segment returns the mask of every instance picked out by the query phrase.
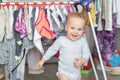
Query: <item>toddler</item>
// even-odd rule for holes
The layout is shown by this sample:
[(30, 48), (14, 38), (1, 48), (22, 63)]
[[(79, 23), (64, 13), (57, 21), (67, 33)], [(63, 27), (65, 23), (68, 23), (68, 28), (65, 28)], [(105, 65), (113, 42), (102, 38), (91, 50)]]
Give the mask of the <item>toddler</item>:
[(72, 12), (68, 14), (65, 27), (66, 32), (66, 36), (62, 36), (55, 40), (55, 41), (49, 48), (43, 56), (43, 57), (38, 63), (38, 65), (40, 68), (44, 66), (42, 65), (48, 60), (59, 50), (60, 54), (59, 57), (58, 66), (58, 70), (57, 75), (59, 80), (81, 80), (81, 74), (80, 70), (82, 65), (88, 60), (90, 55), (90, 51), (86, 40), (84, 36), (83, 35), (85, 31), (86, 17), (88, 15), (81, 13), (76, 12)]

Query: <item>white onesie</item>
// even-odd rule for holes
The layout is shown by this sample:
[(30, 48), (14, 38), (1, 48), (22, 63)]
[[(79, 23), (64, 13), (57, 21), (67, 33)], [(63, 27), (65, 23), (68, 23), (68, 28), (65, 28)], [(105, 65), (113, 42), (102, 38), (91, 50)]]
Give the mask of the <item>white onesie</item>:
[[(79, 39), (74, 41), (70, 40), (66, 37), (64, 36), (60, 36), (62, 37), (59, 37), (47, 51), (45, 55), (42, 57), (46, 60), (47, 60), (51, 58), (59, 49), (60, 52), (58, 66), (58, 73), (60, 73), (64, 74), (70, 78), (72, 79), (70, 80), (78, 80), (75, 78), (79, 77), (76, 75), (80, 75), (80, 68), (76, 68), (74, 65), (75, 58), (78, 58), (85, 57), (87, 61), (89, 58), (90, 52), (86, 39), (83, 37), (82, 37)], [(76, 76), (73, 76), (74, 75)]]

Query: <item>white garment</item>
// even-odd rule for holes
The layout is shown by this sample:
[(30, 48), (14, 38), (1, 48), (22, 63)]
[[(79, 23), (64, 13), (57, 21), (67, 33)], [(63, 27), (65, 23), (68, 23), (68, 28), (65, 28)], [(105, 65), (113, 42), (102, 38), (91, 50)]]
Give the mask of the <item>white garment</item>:
[(105, 30), (112, 31), (112, 1), (114, 0), (104, 0), (105, 2), (105, 24), (106, 22), (105, 26)]
[(13, 15), (14, 9), (13, 11), (13, 6), (9, 6), (10, 19), (10, 32), (13, 32), (13, 24), (14, 20)]
[(32, 34), (31, 23), (30, 18), (31, 20), (32, 15), (31, 14), (33, 7), (31, 6), (29, 6), (29, 9), (26, 5), (24, 8), (26, 9), (24, 9), (25, 13), (25, 21), (27, 32), (27, 36), (29, 40), (33, 40)]
[(0, 17), (2, 20), (0, 22), (0, 41), (2, 41), (5, 33), (5, 23), (6, 17), (6, 13), (2, 7), (0, 10)]
[[(113, 8), (112, 13), (115, 14), (113, 13), (117, 13), (117, 1), (115, 0), (113, 0), (113, 4), (112, 2)], [(118, 1), (119, 1), (120, 0), (118, 0)]]
[(28, 17), (28, 23), (29, 21), (28, 26), (29, 24), (28, 28), (29, 30), (28, 34), (28, 38), (29, 40), (33, 40), (32, 29), (31, 20), (32, 16), (32, 12), (33, 8), (32, 6), (29, 6), (29, 10)]
[(100, 0), (95, 0), (95, 14), (99, 13), (101, 11)]
[(103, 20), (104, 18), (105, 20), (105, 30), (110, 31), (112, 31), (112, 0), (102, 0), (102, 13), (101, 11), (102, 15), (101, 14)]
[(40, 36), (40, 35), (37, 31), (35, 27), (34, 36), (34, 41), (33, 39), (35, 47), (40, 51), (42, 55), (44, 54), (44, 50), (42, 45), (42, 41), (41, 40), (42, 36)]
[(12, 39), (13, 37), (13, 32), (11, 30), (10, 23), (10, 19), (9, 8), (8, 10), (7, 6), (3, 7), (1, 7), (0, 12), (0, 17), (2, 20), (0, 22), (0, 41), (2, 41), (4, 37), (4, 35), (6, 35), (6, 39)]
[[(33, 41), (36, 48), (40, 51), (43, 56), (44, 53), (44, 49), (43, 48), (41, 39), (42, 37), (38, 32), (35, 27), (34, 32), (34, 37)], [(37, 20), (39, 9), (40, 8), (36, 7), (35, 18), (35, 22)]]
[(120, 7), (119, 9), (120, 4), (120, 0), (114, 0), (116, 1), (117, 13), (117, 28), (120, 28)]
[[(54, 54), (57, 54), (55, 53), (59, 50), (60, 52), (58, 64), (58, 73), (62, 73), (64, 74), (64, 72), (63, 71), (68, 72), (66, 73), (73, 73), (71, 74), (75, 73), (76, 75), (80, 74), (80, 68), (76, 68), (74, 64), (75, 58), (79, 58), (83, 57), (87, 59), (85, 60), (88, 61), (90, 55), (90, 51), (86, 40), (84, 37), (81, 37), (80, 39), (73, 41), (69, 39), (65, 36), (62, 36), (60, 37), (56, 40), (55, 41), (52, 46), (51, 45), (49, 49), (48, 49), (43, 57), (45, 60), (49, 60)], [(62, 71), (61, 70), (62, 70), (64, 70)]]
[(98, 29), (96, 30), (103, 30), (102, 23), (101, 19), (105, 19), (105, 30), (110, 31), (112, 31), (112, 1), (114, 0), (100, 0), (100, 4), (101, 8), (102, 8), (100, 13), (99, 16), (98, 25)]
[[(103, 30), (102, 23), (102, 13), (104, 10), (103, 5), (104, 7), (103, 2), (103, 0), (99, 0), (100, 11), (98, 17), (98, 25), (97, 30), (99, 31)], [(97, 3), (96, 2), (96, 4), (97, 4)], [(97, 7), (96, 6), (96, 8), (97, 8)], [(103, 9), (102, 10), (102, 8), (103, 8)], [(97, 11), (96, 12), (97, 14)]]

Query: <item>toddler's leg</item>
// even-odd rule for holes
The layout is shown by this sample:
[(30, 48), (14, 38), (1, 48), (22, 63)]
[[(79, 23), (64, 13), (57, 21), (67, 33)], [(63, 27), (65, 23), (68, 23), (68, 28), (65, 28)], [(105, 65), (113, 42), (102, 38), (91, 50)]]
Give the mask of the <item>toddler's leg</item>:
[(58, 74), (58, 79), (61, 80), (70, 80), (69, 77), (64, 74)]

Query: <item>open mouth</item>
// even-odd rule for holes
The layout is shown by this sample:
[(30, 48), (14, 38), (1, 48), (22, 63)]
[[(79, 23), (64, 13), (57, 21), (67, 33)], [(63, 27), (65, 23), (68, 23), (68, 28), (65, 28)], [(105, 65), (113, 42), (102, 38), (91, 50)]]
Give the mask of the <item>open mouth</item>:
[(72, 37), (76, 37), (75, 38), (78, 36), (73, 34), (72, 33)]

